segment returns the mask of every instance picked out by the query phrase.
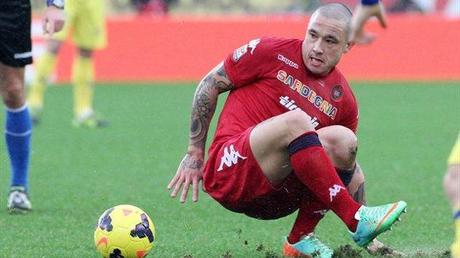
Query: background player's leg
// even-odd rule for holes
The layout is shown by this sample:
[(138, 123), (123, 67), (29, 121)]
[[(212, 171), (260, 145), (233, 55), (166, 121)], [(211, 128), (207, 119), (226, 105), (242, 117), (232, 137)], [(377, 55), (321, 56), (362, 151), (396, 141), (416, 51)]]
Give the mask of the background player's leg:
[(73, 40), (78, 47), (79, 53), (78, 58), (74, 60), (72, 80), (74, 88), (74, 125), (92, 128), (104, 127), (108, 125), (107, 121), (99, 117), (99, 114), (95, 113), (93, 105), (94, 90), (93, 83), (95, 71), (94, 72), (93, 55), (94, 51), (104, 48), (107, 43), (105, 23), (105, 6), (103, 0), (96, 0), (92, 1), (83, 1), (71, 6), (76, 18), (74, 23)]
[(459, 258), (460, 256), (460, 134), (456, 143), (450, 155), (448, 162), (449, 163), (444, 180), (444, 188), (453, 210), (453, 215), (455, 226), (455, 239), (451, 247), (452, 257)]
[(52, 39), (48, 41), (48, 48), (46, 52), (37, 60), (36, 66), (36, 73), (32, 82), (30, 86), (27, 100), (30, 110), (33, 123), (35, 124), (39, 122), (40, 115), (43, 109), (44, 95), (48, 80), (52, 72), (56, 62), (56, 57), (59, 50), (62, 44), (62, 41)]
[(29, 210), (31, 206), (27, 196), (28, 186), (29, 152), (30, 154), (30, 141), (32, 128), (28, 109), (25, 103), (24, 84), (24, 68), (9, 67), (0, 63), (0, 89), (6, 109), (6, 115), (5, 138), (11, 165), (11, 193), (16, 192), (20, 195), (18, 202), (21, 207), (15, 207), (11, 194), (8, 203), (8, 208), (19, 208)]
[(74, 61), (72, 73), (72, 77), (74, 94), (74, 125), (79, 126), (83, 126), (91, 128), (102, 127), (106, 127), (108, 122), (98, 117), (93, 108), (94, 88), (93, 84), (94, 76), (93, 51), (88, 49), (79, 48), (79, 55)]
[(93, 103), (93, 92), (92, 85), (94, 78), (92, 54), (92, 50), (83, 49), (79, 49), (79, 53), (78, 57), (74, 60), (72, 72), (72, 77), (74, 93), (74, 116), (76, 120), (83, 120), (87, 117), (91, 116), (93, 112), (92, 101)]

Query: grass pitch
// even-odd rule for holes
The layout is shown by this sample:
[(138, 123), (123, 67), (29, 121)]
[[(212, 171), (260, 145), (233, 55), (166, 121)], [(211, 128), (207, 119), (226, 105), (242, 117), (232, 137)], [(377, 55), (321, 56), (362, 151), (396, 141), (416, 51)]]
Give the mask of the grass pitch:
[[(72, 111), (71, 87), (53, 87), (48, 90), (45, 109), (40, 126), (34, 127), (31, 163), (30, 189), (34, 212), (24, 216), (11, 216), (6, 211), (6, 195), (9, 183), (9, 166), (3, 141), (0, 141), (0, 221), (0, 257), (99, 257), (93, 245), (93, 231), (97, 219), (104, 210), (114, 205), (126, 203), (141, 207), (153, 218), (157, 232), (157, 244), (149, 257), (281, 257), (282, 238), (288, 233), (294, 219), (294, 215), (275, 221), (260, 221), (227, 211), (202, 192), (197, 204), (189, 202), (184, 205), (170, 198), (166, 186), (176, 169), (186, 150), (192, 96), (195, 88), (193, 84), (185, 85), (121, 85), (97, 87), (96, 107), (111, 123), (109, 127), (101, 130), (76, 129), (71, 125)], [(408, 203), (408, 212), (392, 231), (379, 238), (387, 244), (414, 257), (444, 257), (453, 238), (451, 211), (442, 188), (442, 179), (446, 166), (446, 159), (460, 129), (460, 83), (352, 83), (360, 105), (360, 123), (358, 135), (360, 142), (359, 160), (365, 172), (368, 204), (380, 204), (401, 199)], [(317, 233), (323, 242), (335, 249), (349, 245), (363, 257), (371, 257), (353, 244), (344, 225), (331, 212), (320, 224)], [(0, 116), (1, 125), (4, 121), (3, 112)]]

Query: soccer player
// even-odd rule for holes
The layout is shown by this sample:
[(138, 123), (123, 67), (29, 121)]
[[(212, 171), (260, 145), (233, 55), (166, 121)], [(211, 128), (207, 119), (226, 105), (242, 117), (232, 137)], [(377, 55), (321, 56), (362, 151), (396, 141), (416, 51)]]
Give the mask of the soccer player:
[(379, 0), (361, 0), (361, 3), (356, 7), (355, 12), (352, 19), (351, 31), (350, 36), (350, 42), (361, 44), (368, 44), (372, 42), (375, 38), (375, 36), (371, 34), (364, 31), (363, 28), (366, 22), (372, 17), (376, 17), (383, 28), (386, 28), (387, 25), (386, 20), (384, 13), (384, 8), (382, 4)]
[[(6, 145), (11, 165), (11, 181), (10, 190), (7, 203), (7, 207), (10, 212), (26, 212), (32, 209), (32, 206), (28, 196), (28, 177), (29, 163), (30, 141), (32, 128), (28, 108), (25, 102), (24, 93), (24, 67), (32, 62), (31, 43), (31, 37), (30, 33), (31, 23), (31, 8), (29, 0), (2, 0), (0, 3), (0, 91), (4, 103), (6, 107), (6, 120), (5, 133)], [(56, 1), (47, 1), (48, 5), (43, 22), (46, 33), (51, 34), (62, 29), (64, 20), (63, 7), (63, 1), (54, 0)]]
[[(367, 246), (376, 236), (390, 228), (407, 206), (403, 201), (375, 207), (366, 207), (353, 200), (346, 188), (355, 177), (360, 177), (359, 167), (355, 161), (357, 142), (355, 134), (358, 122), (358, 110), (355, 98), (345, 78), (335, 66), (352, 45), (348, 41), (352, 13), (342, 4), (327, 4), (315, 11), (310, 19), (304, 40), (275, 38), (256, 39), (237, 49), (205, 76), (196, 89), (192, 108), (190, 134), (188, 149), (175, 175), (168, 185), (172, 197), (176, 197), (181, 189), (180, 201), (185, 203), (190, 186), (192, 189), (192, 201), (198, 201), (199, 184), (202, 179), (204, 190), (223, 206), (232, 211), (260, 219), (275, 219), (286, 216), (298, 210), (297, 218), (284, 244), (284, 255), (293, 257), (316, 254), (321, 257), (332, 257), (332, 250), (320, 242), (314, 234), (314, 228), (328, 210), (332, 210), (346, 224), (355, 242), (361, 246)], [(208, 151), (208, 161), (204, 161), (206, 139), (219, 94), (230, 91), (220, 116), (214, 139)], [(360, 194), (363, 190), (354, 190)]]
[(445, 191), (453, 209), (453, 215), (455, 226), (455, 239), (451, 247), (451, 254), (453, 258), (460, 258), (460, 133), (448, 159), (448, 167), (444, 179), (444, 187)]
[(46, 53), (38, 59), (36, 69), (36, 75), (31, 84), (27, 102), (30, 104), (32, 120), (34, 124), (38, 123), (43, 109), (44, 95), (48, 79), (55, 65), (57, 54), (63, 42), (71, 31), (73, 40), (78, 49), (78, 55), (74, 61), (72, 71), (72, 77), (74, 97), (74, 116), (73, 125), (91, 128), (103, 127), (107, 125), (107, 121), (100, 118), (95, 112), (93, 108), (93, 88), (92, 84), (94, 75), (93, 52), (106, 46), (106, 33), (105, 28), (104, 5), (103, 0), (68, 0), (66, 3), (66, 11), (68, 18), (63, 30), (48, 40)]

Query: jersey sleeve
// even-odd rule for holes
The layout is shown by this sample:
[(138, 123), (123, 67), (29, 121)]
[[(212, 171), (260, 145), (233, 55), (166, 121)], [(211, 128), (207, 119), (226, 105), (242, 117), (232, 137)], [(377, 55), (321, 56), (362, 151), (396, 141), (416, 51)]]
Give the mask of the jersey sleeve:
[(346, 84), (347, 88), (346, 86), (348, 92), (346, 93), (347, 97), (344, 103), (344, 110), (347, 110), (346, 111), (341, 120), (340, 123), (351, 130), (355, 133), (357, 132), (359, 117), (359, 110), (357, 101), (351, 89), (348, 84), (347, 82)]
[(224, 60), (224, 68), (230, 80), (236, 88), (249, 84), (263, 77), (265, 72), (266, 62), (273, 53), (270, 46), (269, 39), (255, 39), (235, 50)]

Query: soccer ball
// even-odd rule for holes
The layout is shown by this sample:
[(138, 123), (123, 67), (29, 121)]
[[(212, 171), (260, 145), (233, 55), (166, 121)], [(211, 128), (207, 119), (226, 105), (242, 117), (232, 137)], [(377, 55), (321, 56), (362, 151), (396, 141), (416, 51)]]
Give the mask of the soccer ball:
[(117, 258), (140, 258), (145, 257), (154, 246), (155, 236), (155, 230), (153, 222), (145, 212), (139, 208), (131, 205), (119, 205), (106, 210), (99, 218), (94, 234), (94, 239), (97, 251), (104, 257)]

